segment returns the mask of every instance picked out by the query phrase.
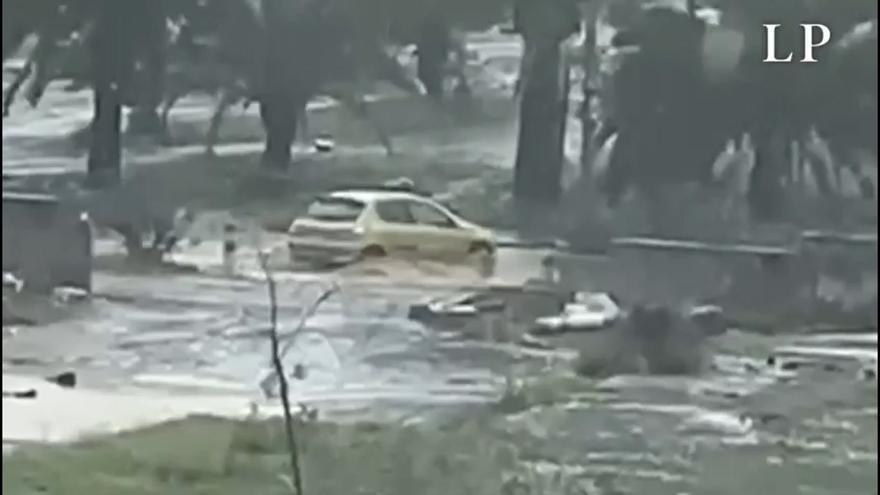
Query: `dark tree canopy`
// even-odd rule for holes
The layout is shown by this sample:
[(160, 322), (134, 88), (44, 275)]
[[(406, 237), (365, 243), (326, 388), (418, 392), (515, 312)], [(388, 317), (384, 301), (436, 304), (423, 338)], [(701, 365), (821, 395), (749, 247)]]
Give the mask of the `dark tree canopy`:
[[(774, 209), (769, 198), (778, 198), (788, 156), (780, 153), (790, 141), (804, 140), (812, 128), (828, 139), (841, 157), (854, 148), (876, 152), (876, 2), (853, 0), (840, 3), (823, 0), (782, 0), (771, 2), (750, 0), (722, 3), (722, 27), (741, 32), (746, 42), (735, 71), (717, 80), (704, 73), (702, 51), (709, 27), (683, 12), (667, 8), (646, 9), (629, 23), (628, 33), (640, 50), (626, 57), (613, 79), (611, 95), (614, 120), (620, 130), (607, 187), (613, 199), (630, 186), (650, 187), (667, 182), (706, 181), (715, 157), (726, 141), (750, 133), (758, 156), (752, 179), (756, 213)], [(815, 20), (832, 24), (833, 43), (816, 51), (821, 63), (773, 64), (762, 63), (765, 49), (762, 23), (775, 22), (788, 27)], [(801, 36), (800, 29), (780, 29), (778, 53), (800, 52)], [(860, 22), (875, 19), (861, 28), (863, 34), (847, 44), (839, 41)]]

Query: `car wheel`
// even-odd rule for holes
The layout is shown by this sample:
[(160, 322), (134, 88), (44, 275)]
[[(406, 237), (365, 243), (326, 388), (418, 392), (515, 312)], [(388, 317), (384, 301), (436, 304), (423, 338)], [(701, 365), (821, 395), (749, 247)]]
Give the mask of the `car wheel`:
[(364, 248), (361, 252), (361, 258), (367, 259), (368, 258), (378, 258), (385, 257), (387, 254), (384, 248), (380, 246), (376, 245), (372, 245)]
[(487, 243), (481, 242), (476, 242), (471, 245), (469, 249), (469, 254), (475, 258), (481, 276), (488, 277), (494, 274), (496, 263), (495, 251), (493, 247)]
[(478, 254), (493, 255), (495, 250), (491, 245), (485, 242), (479, 241), (471, 244), (468, 250), (469, 254)]

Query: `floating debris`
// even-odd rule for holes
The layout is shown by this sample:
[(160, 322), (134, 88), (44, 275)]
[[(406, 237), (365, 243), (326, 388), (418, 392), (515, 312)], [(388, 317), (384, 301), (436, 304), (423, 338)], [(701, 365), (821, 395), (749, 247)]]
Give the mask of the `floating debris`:
[(621, 315), (621, 311), (613, 297), (606, 293), (579, 292), (574, 295), (574, 302), (565, 305), (560, 315), (540, 317), (535, 320), (535, 328), (533, 332), (537, 334), (550, 334), (564, 331), (593, 330), (605, 328), (618, 321)]
[(54, 383), (64, 388), (72, 388), (76, 386), (77, 382), (77, 375), (73, 372), (68, 371), (52, 376), (47, 377), (46, 380), (50, 382), (50, 383)]
[(3, 272), (3, 289), (10, 289), (17, 293), (21, 292), (24, 287), (24, 281), (20, 279), (13, 274), (9, 272)]
[(335, 141), (328, 135), (323, 135), (314, 139), (313, 144), (315, 151), (322, 153), (327, 153), (333, 151), (335, 148)]
[(78, 287), (63, 286), (53, 289), (53, 300), (60, 303), (65, 304), (87, 300), (90, 296), (88, 291)]
[(3, 391), (3, 398), (24, 399), (35, 399), (37, 396), (37, 391), (34, 389), (26, 389), (28, 390), (14, 391)]

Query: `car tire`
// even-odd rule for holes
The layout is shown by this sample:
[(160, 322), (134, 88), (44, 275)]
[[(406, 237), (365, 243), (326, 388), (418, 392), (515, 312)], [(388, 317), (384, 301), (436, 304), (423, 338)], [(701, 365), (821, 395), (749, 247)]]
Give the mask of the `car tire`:
[(482, 277), (489, 277), (494, 275), (496, 264), (495, 249), (490, 245), (483, 242), (475, 242), (470, 247), (468, 251), (470, 255), (474, 257), (476, 261), (478, 269)]
[(475, 242), (470, 245), (468, 252), (470, 254), (483, 254), (490, 255), (494, 254), (494, 250), (490, 244), (483, 242)]
[(376, 245), (371, 245), (364, 248), (361, 252), (361, 259), (381, 258), (387, 256), (385, 249), (380, 246)]

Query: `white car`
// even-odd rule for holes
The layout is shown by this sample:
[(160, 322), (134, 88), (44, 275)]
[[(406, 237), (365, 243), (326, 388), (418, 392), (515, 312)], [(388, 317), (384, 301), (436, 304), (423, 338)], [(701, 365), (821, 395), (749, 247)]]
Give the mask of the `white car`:
[(288, 245), (292, 261), (331, 265), (347, 263), (365, 258), (402, 255), (424, 258), (457, 260), (476, 255), (481, 262), (481, 270), (491, 270), (494, 266), (496, 243), (493, 233), (487, 229), (465, 220), (429, 197), (398, 189), (377, 188), (339, 190), (317, 198), (308, 208), (306, 214), (293, 221), (288, 232)]

